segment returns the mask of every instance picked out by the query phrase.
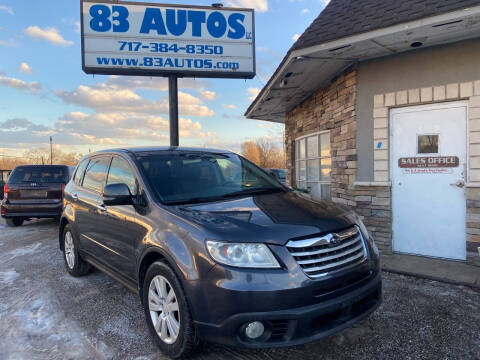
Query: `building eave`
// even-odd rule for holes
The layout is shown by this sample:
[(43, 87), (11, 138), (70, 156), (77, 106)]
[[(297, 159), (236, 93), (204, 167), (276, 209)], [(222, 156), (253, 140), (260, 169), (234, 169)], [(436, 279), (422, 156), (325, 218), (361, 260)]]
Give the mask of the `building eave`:
[(313, 94), (317, 90), (325, 86), (336, 76), (347, 68), (358, 62), (415, 50), (411, 45), (415, 40), (423, 43), (422, 48), (440, 45), (478, 37), (480, 33), (480, 5), (445, 13), (357, 34), (305, 48), (289, 51), (269, 81), (249, 107), (245, 114), (246, 118), (284, 123), (286, 113), (300, 104)]

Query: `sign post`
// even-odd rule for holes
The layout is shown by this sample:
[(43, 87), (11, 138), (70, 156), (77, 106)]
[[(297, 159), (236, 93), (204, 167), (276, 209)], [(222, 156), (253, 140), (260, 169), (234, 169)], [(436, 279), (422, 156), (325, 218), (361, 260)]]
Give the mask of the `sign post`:
[(178, 77), (223, 78), (251, 79), (256, 75), (255, 54), (254, 9), (226, 8), (214, 6), (168, 5), (164, 4), (106, 0), (81, 0), (82, 69), (88, 74), (140, 76), (157, 76), (168, 77), (170, 113), (170, 142), (174, 146), (179, 144), (178, 127)]
[(169, 83), (169, 114), (170, 136), (170, 146), (179, 146), (179, 136), (178, 113), (178, 79), (176, 75), (170, 75), (168, 79)]

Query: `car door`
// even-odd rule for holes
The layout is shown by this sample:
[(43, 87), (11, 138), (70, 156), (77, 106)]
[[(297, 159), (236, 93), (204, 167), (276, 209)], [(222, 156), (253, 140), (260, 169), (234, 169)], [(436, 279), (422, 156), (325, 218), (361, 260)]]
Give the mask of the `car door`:
[[(85, 171), (88, 165), (90, 160), (89, 158), (85, 158), (78, 165), (73, 178), (72, 181), (67, 184), (64, 195), (65, 202), (71, 210), (72, 218), (74, 220), (71, 224), (73, 230), (79, 238), (84, 229), (86, 218), (85, 207), (83, 201), (84, 197), (82, 193), (83, 191), (82, 184)], [(79, 199), (83, 199), (80, 202)]]
[(97, 207), (99, 203), (104, 186), (111, 159), (111, 156), (98, 156), (91, 159), (86, 168), (81, 187), (78, 189), (76, 204), (75, 223), (77, 223), (78, 234), (80, 241), (80, 249), (85, 252), (101, 261), (105, 258), (108, 253), (101, 243), (98, 240), (98, 233), (97, 235), (99, 211)]
[[(105, 206), (101, 200), (100, 202), (97, 232), (97, 240), (103, 244), (108, 250), (107, 265), (117, 272), (131, 280), (135, 279), (135, 270), (136, 264), (135, 260), (134, 243), (137, 239), (139, 235), (136, 225), (136, 211), (134, 205), (127, 205)], [(124, 159), (118, 156), (114, 156), (112, 160), (109, 172), (107, 178), (107, 184), (117, 184), (122, 183), (128, 186), (132, 195), (136, 197), (138, 187), (136, 178), (128, 162)]]

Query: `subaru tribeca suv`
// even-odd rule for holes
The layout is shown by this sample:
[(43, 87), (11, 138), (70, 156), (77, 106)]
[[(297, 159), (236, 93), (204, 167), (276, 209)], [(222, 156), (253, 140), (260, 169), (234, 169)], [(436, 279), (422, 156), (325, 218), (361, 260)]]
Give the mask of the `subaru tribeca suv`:
[(252, 348), (280, 347), (301, 344), (327, 336), (353, 324), (373, 312), (381, 302), (381, 281), (377, 248), (358, 216), (350, 210), (328, 201), (312, 201), (282, 185), (264, 171), (242, 157), (228, 151), (184, 148), (144, 148), (140, 149), (104, 151), (89, 155), (80, 162), (72, 179), (65, 188), (65, 205), (60, 225), (59, 240), (67, 271), (74, 276), (86, 275), (93, 265), (119, 281), (139, 295), (145, 310), (146, 321), (160, 350), (174, 359), (192, 352), (199, 339), (228, 345)]
[(26, 165), (24, 166), (17, 166), (10, 175), (6, 184), (4, 184), (4, 198), (0, 206), (1, 212), (1, 216), (5, 218), (9, 226), (20, 226), (24, 220), (31, 218), (60, 218), (63, 207), (63, 189), (70, 179), (73, 168), (69, 166), (61, 165)]

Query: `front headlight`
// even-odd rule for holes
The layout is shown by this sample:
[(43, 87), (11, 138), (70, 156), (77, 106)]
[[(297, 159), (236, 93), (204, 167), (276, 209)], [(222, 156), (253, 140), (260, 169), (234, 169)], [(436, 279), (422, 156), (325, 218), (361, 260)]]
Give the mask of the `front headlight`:
[(363, 222), (358, 215), (357, 217), (356, 215), (356, 222), (359, 227), (361, 232), (363, 236), (364, 237), (368, 240), (371, 245), (373, 250), (376, 255), (379, 255), (379, 252), (372, 235), (371, 237), (366, 227)]
[(206, 244), (208, 251), (214, 260), (222, 264), (235, 267), (250, 268), (279, 268), (280, 266), (268, 247), (264, 244), (246, 243), (231, 243), (214, 241), (208, 240)]

